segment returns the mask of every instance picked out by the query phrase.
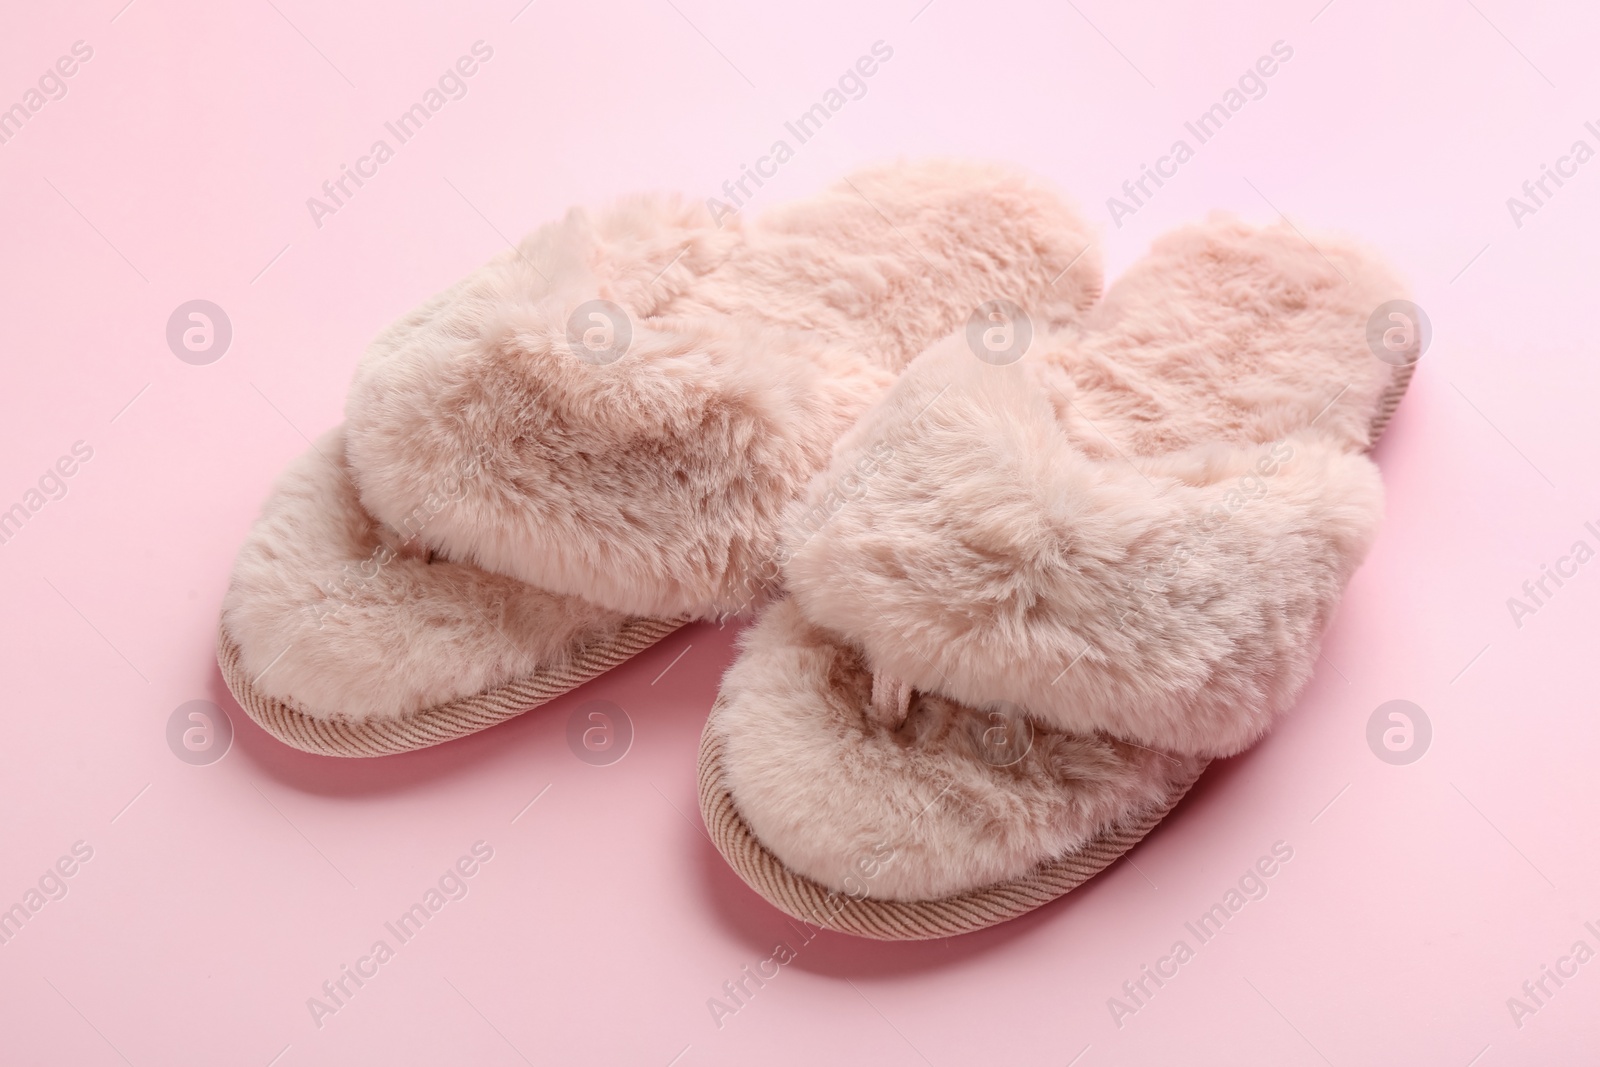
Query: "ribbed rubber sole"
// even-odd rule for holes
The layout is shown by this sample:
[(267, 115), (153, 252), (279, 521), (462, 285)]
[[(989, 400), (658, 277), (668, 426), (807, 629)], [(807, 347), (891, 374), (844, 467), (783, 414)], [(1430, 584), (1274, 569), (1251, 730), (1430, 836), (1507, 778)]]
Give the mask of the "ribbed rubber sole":
[(722, 739), (710, 735), (710, 719), (701, 746), (698, 769), (699, 799), (704, 822), (716, 847), (745, 882), (770, 903), (803, 922), (844, 933), (881, 940), (923, 940), (973, 932), (1028, 913), (1078, 887), (1131, 849), (1180, 801), (1207, 765), (1203, 764), (1154, 807), (1131, 814), (1127, 819), (1095, 836), (1081, 848), (1042, 865), (1025, 876), (940, 899), (906, 902), (854, 897), (827, 888), (789, 869), (761, 844), (737, 810), (725, 782)]
[(240, 648), (224, 628), (219, 628), (218, 661), (224, 680), (239, 704), (256, 723), (283, 743), (309, 753), (346, 757), (370, 757), (413, 751), (481, 731), (556, 698), (626, 660), (685, 625), (688, 620), (637, 617), (625, 624), (611, 640), (580, 649), (570, 660), (481, 693), (432, 707), (403, 718), (355, 723), (312, 717), (258, 690), (240, 663)]

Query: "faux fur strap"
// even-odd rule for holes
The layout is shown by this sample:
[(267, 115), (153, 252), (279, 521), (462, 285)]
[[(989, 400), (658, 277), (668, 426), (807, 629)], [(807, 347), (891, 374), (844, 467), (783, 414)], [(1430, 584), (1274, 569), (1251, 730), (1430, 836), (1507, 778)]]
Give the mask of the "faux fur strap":
[[(1381, 512), (1381, 488), (1373, 463), (1314, 430), (1258, 445), (1196, 447), (1158, 458), (1092, 457), (1074, 443), (1070, 399), (1061, 418), (1029, 365), (994, 366), (978, 361), (956, 337), (917, 360), (887, 397), (847, 437), (790, 522), (786, 579), (798, 606), (814, 622), (858, 644), (875, 673), (982, 708), (1012, 701), (1037, 718), (1075, 731), (1100, 732), (1172, 752), (1222, 756), (1245, 748), (1293, 698), (1313, 668), (1319, 638), (1347, 579), (1367, 549)], [(1071, 357), (1071, 339), (1043, 359)]]
[(350, 455), (366, 508), (447, 557), (621, 610), (660, 616), (750, 608), (769, 595), (776, 572), (762, 574), (782, 509), (827, 456), (832, 441), (893, 378), (841, 346), (741, 314), (683, 315), (677, 305), (692, 303), (731, 256), (748, 254), (737, 227), (723, 233), (682, 204), (643, 199), (592, 220), (580, 211), (536, 235), (373, 345), (350, 392)]
[(777, 209), (757, 222), (712, 218), (698, 202), (646, 197), (593, 216), (578, 211), (534, 235), (385, 332), (363, 359), (348, 401), (349, 457), (364, 505), (375, 517), (422, 540), (441, 555), (629, 614), (706, 616), (752, 610), (777, 590), (776, 531), (784, 509), (826, 461), (834, 442), (915, 355), (998, 292), (1026, 301), (1056, 322), (1077, 319), (1099, 292), (1098, 260), (1081, 219), (1052, 192), (1001, 167), (938, 162), (873, 168), (819, 197)]

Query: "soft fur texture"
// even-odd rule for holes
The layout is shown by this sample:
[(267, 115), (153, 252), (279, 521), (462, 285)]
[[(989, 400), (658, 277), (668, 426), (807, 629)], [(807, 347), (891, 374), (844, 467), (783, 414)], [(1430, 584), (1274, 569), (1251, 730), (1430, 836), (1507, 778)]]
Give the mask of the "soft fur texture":
[(1312, 234), (1314, 245), (1284, 222), (1257, 228), (1219, 212), (1204, 224), (1183, 227), (1157, 239), (1148, 253), (1126, 271), (1076, 329), (1042, 342), (1034, 362), (1052, 378), (1053, 401), (1064, 418), (1071, 403), (1079, 418), (1066, 420), (1066, 432), (1087, 455), (1106, 458), (1122, 455), (1154, 456), (1212, 442), (1265, 442), (1280, 439), (1310, 425), (1349, 452), (1368, 448), (1371, 415), (1392, 378), (1393, 367), (1374, 359), (1364, 331), (1372, 310), (1404, 289), (1374, 252), (1336, 235)]
[[(1327, 258), (1283, 225), (1257, 230), (1226, 218), (1164, 237), (1081, 322), (1043, 333), (1021, 363), (997, 367), (978, 361), (958, 334), (919, 359), (847, 436), (787, 519), (784, 576), (792, 597), (768, 610), (725, 680), (716, 730), (734, 803), (763, 844), (791, 869), (843, 893), (863, 883), (861, 857), (880, 844), (895, 858), (865, 884), (870, 897), (924, 901), (1025, 874), (1155, 798), (1194, 761), (1238, 751), (1257, 739), (1308, 678), (1321, 635), (1345, 582), (1368, 548), (1382, 505), (1367, 429), (1394, 371), (1365, 348), (1364, 325), (1372, 307), (1402, 294), (1377, 261), (1341, 241), (1315, 239)], [(1017, 766), (993, 767), (976, 742), (995, 711), (1018, 704), (1037, 729), (1033, 751)], [(914, 691), (900, 719), (899, 682)], [(949, 785), (961, 803), (932, 802)]]
[[(775, 589), (774, 551), (781, 512), (828, 457), (833, 443), (915, 355), (991, 297), (1029, 303), (1051, 321), (1071, 321), (1098, 296), (1096, 261), (1084, 225), (1051, 193), (1006, 171), (964, 163), (888, 167), (860, 174), (820, 198), (784, 208), (752, 225), (715, 229), (701, 208), (666, 199), (640, 199), (594, 221), (580, 211), (533, 236), (379, 341), (361, 364), (347, 408), (350, 458), (368, 510), (396, 526), (456, 471), (477, 465), (466, 492), (437, 515), (422, 536), (441, 554), (625, 612), (709, 616), (748, 608)], [(619, 362), (597, 367), (573, 357), (565, 340), (568, 316), (596, 296), (622, 305), (632, 322), (632, 345)]]
[(240, 646), (242, 660), (259, 690), (321, 718), (351, 721), (397, 717), (500, 685), (541, 665), (560, 662), (586, 643), (606, 640), (627, 620), (625, 616), (473, 567), (427, 558), (426, 550), (382, 526), (362, 509), (344, 459), (343, 430), (326, 433), (284, 472), (239, 554), (223, 608), (223, 623)]
[(735, 802), (762, 842), (793, 870), (841, 892), (898, 900), (930, 899), (1024, 875), (1043, 857), (1064, 854), (1128, 811), (1159, 802), (1196, 764), (1196, 757), (1174, 757), (1100, 736), (1077, 735), (1038, 726), (1026, 755), (1012, 766), (995, 767), (979, 755), (992, 720), (932, 693), (917, 693), (907, 720), (894, 730), (877, 720), (868, 708), (872, 677), (856, 651), (804, 619), (791, 598), (775, 603), (740, 640), (744, 650), (722, 682), (720, 715), (711, 725), (725, 737), (725, 765)]
[[(813, 199), (717, 230), (701, 207), (666, 198), (640, 198), (592, 216), (577, 209), (393, 324), (368, 349), (349, 396), (347, 424), (294, 463), (273, 492), (240, 554), (222, 618), (258, 688), (312, 717), (357, 721), (401, 717), (532, 674), (616, 633), (628, 613), (712, 615), (749, 609), (774, 590), (779, 519), (848, 426), (922, 348), (993, 296), (1035, 302), (1052, 321), (1070, 322), (1098, 297), (1098, 261), (1081, 220), (1044, 187), (1000, 167), (928, 162), (872, 169)], [(565, 344), (567, 317), (579, 304), (600, 297), (627, 308), (635, 333), (624, 359), (602, 367), (576, 359)]]
[[(1069, 444), (1044, 393), (1029, 383), (1022, 364), (1000, 367), (980, 363), (959, 340), (921, 357), (850, 441), (892, 442), (893, 454), (816, 535), (794, 546), (784, 578), (805, 617), (860, 644), (874, 670), (977, 707), (1011, 701), (1057, 727), (1085, 734), (1100, 732), (1169, 751), (1218, 757), (1244, 749), (1289, 705), (1311, 671), (1321, 630), (1374, 533), (1381, 510), (1381, 487), (1372, 462), (1305, 431), (1274, 445), (1204, 446), (1140, 462), (1090, 459)], [(872, 452), (843, 448), (827, 473), (842, 478)]]

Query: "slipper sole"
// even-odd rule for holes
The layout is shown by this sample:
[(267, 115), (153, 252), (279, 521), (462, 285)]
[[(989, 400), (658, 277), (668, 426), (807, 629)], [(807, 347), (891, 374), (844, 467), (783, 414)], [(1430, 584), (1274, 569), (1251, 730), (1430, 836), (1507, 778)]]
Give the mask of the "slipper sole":
[(1075, 889), (1126, 853), (1155, 827), (1184, 796), (1208, 764), (1201, 764), (1192, 775), (1179, 780), (1164, 800), (1100, 832), (1082, 847), (1041, 865), (1024, 876), (939, 899), (907, 902), (848, 896), (791, 871), (761, 844), (740, 814), (725, 783), (722, 739), (711, 735), (709, 718), (699, 756), (698, 779), (700, 809), (715, 846), (745, 882), (766, 900), (796, 919), (835, 931), (880, 940), (928, 940), (976, 931), (1031, 912)]
[(687, 623), (688, 619), (631, 618), (611, 639), (581, 648), (568, 660), (476, 694), (440, 704), (402, 718), (354, 722), (314, 717), (260, 691), (240, 662), (240, 648), (225, 628), (219, 628), (217, 660), (228, 689), (250, 718), (278, 740), (307, 753), (344, 757), (369, 757), (402, 753), (429, 747), (489, 728), (557, 698), (646, 649)]
[[(1130, 813), (1077, 849), (1042, 863), (1023, 876), (934, 900), (896, 901), (850, 896), (828, 888), (788, 868), (762, 844), (735, 805), (723, 766), (723, 741), (711, 730), (721, 705), (715, 703), (702, 734), (697, 770), (698, 796), (704, 823), (716, 848), (743, 881), (774, 906), (796, 919), (830, 930), (878, 940), (927, 940), (974, 932), (1026, 914), (1074, 890), (1133, 848), (1176, 806), (1210, 764), (1201, 764), (1193, 775), (1176, 781), (1161, 802)], [(1373, 415), (1369, 439), (1374, 447), (1392, 418), (1414, 374), (1415, 364), (1396, 367)]]

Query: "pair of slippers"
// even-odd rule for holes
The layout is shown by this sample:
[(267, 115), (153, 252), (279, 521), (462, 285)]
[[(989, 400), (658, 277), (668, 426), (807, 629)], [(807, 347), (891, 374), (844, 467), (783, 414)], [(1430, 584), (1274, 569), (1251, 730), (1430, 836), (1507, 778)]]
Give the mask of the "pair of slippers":
[(1211, 760), (1249, 747), (1310, 676), (1321, 634), (1381, 515), (1381, 484), (1368, 452), (1405, 390), (1411, 362), (1377, 360), (1367, 342), (1368, 315), (1402, 293), (1375, 257), (1348, 243), (1220, 218), (1165, 236), (1101, 298), (1100, 264), (1089, 227), (1047, 187), (1001, 168), (944, 162), (871, 169), (816, 198), (718, 228), (697, 204), (647, 197), (550, 225), (390, 327), (361, 359), (342, 424), (283, 474), (240, 554), (222, 612), (218, 662), (240, 706), (275, 737), (309, 752), (358, 757), (409, 751), (481, 730), (563, 694), (693, 620), (755, 613), (702, 734), (699, 799), (712, 840), (742, 878), (781, 910), (818, 926), (886, 940), (941, 937), (986, 927), (1060, 897), (1126, 852), (1175, 805)]

